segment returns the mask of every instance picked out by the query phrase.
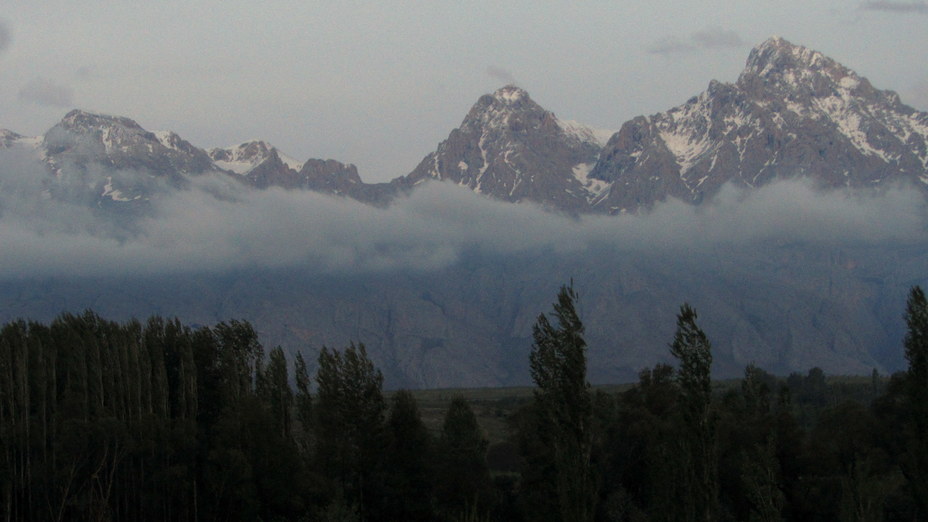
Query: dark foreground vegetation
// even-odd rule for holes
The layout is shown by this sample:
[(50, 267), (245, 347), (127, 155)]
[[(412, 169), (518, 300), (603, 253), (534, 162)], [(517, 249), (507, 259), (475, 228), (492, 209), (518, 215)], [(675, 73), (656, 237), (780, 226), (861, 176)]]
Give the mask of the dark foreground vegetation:
[(312, 377), (300, 355), (289, 365), (280, 348), (265, 353), (249, 323), (235, 321), (196, 329), (162, 318), (118, 324), (92, 314), (63, 315), (48, 325), (23, 321), (6, 324), (0, 332), (0, 503), (2, 520), (361, 520), (382, 521), (803, 520), (928, 520), (928, 304), (922, 291), (914, 287), (909, 297), (904, 348), (910, 368), (889, 378), (830, 380), (818, 369), (780, 379), (749, 365), (741, 381), (721, 387), (710, 380), (711, 345), (691, 307), (682, 306), (670, 351), (678, 363), (643, 370), (637, 383), (619, 391), (592, 390), (586, 379), (586, 347), (572, 287), (563, 287), (551, 315), (538, 317), (529, 364), (536, 388), (524, 399), (497, 400), (493, 445), (467, 399), (454, 397), (427, 428), (415, 394), (405, 391), (384, 395), (381, 376), (361, 345), (321, 351)]

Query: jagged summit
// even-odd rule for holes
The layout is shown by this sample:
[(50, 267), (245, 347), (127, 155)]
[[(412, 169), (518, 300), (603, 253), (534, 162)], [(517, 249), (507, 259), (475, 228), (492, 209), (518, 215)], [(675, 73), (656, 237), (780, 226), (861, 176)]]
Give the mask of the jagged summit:
[(543, 120), (548, 112), (534, 101), (525, 90), (513, 85), (507, 85), (498, 89), (494, 93), (481, 96), (469, 112), (462, 123), (461, 128), (470, 127), (503, 128), (512, 123), (518, 126), (527, 119), (538, 120)]
[(752, 50), (742, 73), (735, 84), (712, 81), (706, 91), (667, 111), (627, 122), (605, 148), (591, 177), (610, 183), (607, 196), (595, 202), (599, 209), (609, 212), (633, 211), (670, 197), (698, 203), (715, 194), (725, 182), (753, 188), (781, 178), (805, 177), (826, 188), (872, 188), (896, 181), (918, 182), (924, 189), (928, 164), (928, 116), (902, 104), (895, 92), (875, 90), (865, 78), (823, 54), (774, 36)]
[(121, 126), (130, 129), (145, 131), (138, 123), (130, 118), (86, 111), (79, 109), (74, 109), (66, 114), (58, 125), (65, 128), (80, 129), (86, 129), (107, 127), (114, 126)]
[(813, 68), (825, 61), (832, 61), (818, 52), (799, 45), (796, 45), (779, 36), (772, 36), (751, 50), (746, 63), (746, 69), (762, 72), (777, 65), (786, 65)]
[(494, 99), (500, 102), (508, 104), (515, 104), (525, 99), (530, 99), (528, 93), (523, 89), (513, 84), (508, 84), (496, 90), (492, 95)]
[(737, 82), (740, 87), (753, 92), (760, 90), (772, 91), (782, 95), (793, 95), (826, 96), (835, 89), (860, 90), (862, 95), (870, 95), (874, 90), (867, 80), (858, 76), (854, 71), (817, 51), (793, 43), (775, 35), (750, 51), (746, 65)]
[(83, 167), (94, 164), (112, 168), (142, 170), (158, 176), (162, 176), (181, 182), (184, 175), (201, 173), (214, 167), (204, 151), (195, 147), (171, 131), (151, 132), (144, 129), (135, 121), (127, 117), (113, 116), (79, 110), (72, 110), (44, 135), (44, 146), (47, 159), (55, 171), (59, 171), (61, 165), (68, 164)]
[(506, 85), (493, 93), (481, 96), (458, 127), (403, 180), (406, 185), (413, 186), (428, 179), (435, 179), (452, 182), (491, 197), (513, 202), (528, 200), (556, 209), (576, 212), (584, 209), (600, 187), (586, 178), (601, 148), (602, 133), (573, 122), (561, 122), (557, 117), (534, 102), (526, 91), (513, 85)]

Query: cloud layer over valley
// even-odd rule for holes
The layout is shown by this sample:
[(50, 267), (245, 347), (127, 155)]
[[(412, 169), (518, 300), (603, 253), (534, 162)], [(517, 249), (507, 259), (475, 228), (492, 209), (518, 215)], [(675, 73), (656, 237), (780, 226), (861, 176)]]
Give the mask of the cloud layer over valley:
[(202, 175), (183, 191), (164, 187), (152, 198), (150, 208), (141, 215), (108, 212), (85, 204), (104, 180), (153, 183), (132, 172), (96, 172), (57, 181), (14, 150), (0, 153), (0, 278), (11, 279), (52, 276), (154, 275), (176, 273), (210, 273), (253, 268), (296, 268), (315, 273), (367, 273), (402, 269), (429, 270), (448, 267), (469, 251), (503, 255), (553, 251), (579, 256), (598, 246), (651, 255), (709, 252), (719, 245), (737, 248), (772, 242), (798, 242), (833, 245), (925, 244), (928, 209), (920, 192), (899, 186), (874, 194), (821, 193), (803, 181), (783, 181), (748, 193), (730, 186), (709, 203), (696, 207), (675, 201), (665, 202), (643, 216), (561, 216), (530, 205), (514, 205), (482, 198), (463, 188), (431, 182), (385, 209), (308, 192), (279, 190), (251, 191), (225, 175)]

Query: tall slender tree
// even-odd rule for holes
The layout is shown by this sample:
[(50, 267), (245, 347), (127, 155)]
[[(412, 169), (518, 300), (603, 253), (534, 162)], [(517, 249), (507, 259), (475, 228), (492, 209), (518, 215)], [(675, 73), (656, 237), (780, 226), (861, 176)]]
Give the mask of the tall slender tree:
[(289, 385), (287, 363), (282, 348), (278, 346), (269, 352), (269, 360), (260, 377), (258, 391), (261, 398), (270, 408), (278, 436), (288, 441), (291, 437), (291, 412), (293, 404), (293, 393)]
[(909, 365), (904, 377), (908, 414), (905, 422), (908, 441), (905, 456), (901, 461), (902, 469), (910, 485), (921, 515), (928, 516), (928, 300), (920, 287), (916, 286), (911, 289), (907, 302), (905, 318), (908, 329), (904, 340), (905, 356)]
[(533, 395), (540, 410), (544, 429), (550, 429), (560, 510), (563, 519), (580, 522), (594, 519), (596, 491), (591, 460), (593, 441), (591, 389), (586, 376), (586, 343), (584, 337), (584, 327), (574, 304), (578, 297), (572, 285), (562, 286), (553, 309), (554, 325), (542, 313), (533, 328), (533, 346), (530, 355), (530, 368), (532, 377), (537, 387)]
[(711, 344), (707, 336), (696, 323), (697, 315), (693, 308), (684, 302), (677, 317), (677, 326), (670, 352), (679, 362), (676, 377), (680, 395), (680, 410), (684, 432), (680, 438), (680, 483), (682, 487), (681, 516), (689, 520), (710, 521), (716, 519), (718, 500), (718, 481), (716, 435), (716, 423), (711, 410)]
[(359, 504), (365, 517), (376, 510), (380, 487), (379, 480), (384, 437), (384, 421), (386, 406), (382, 393), (383, 376), (368, 358), (364, 344), (356, 345), (352, 344), (342, 352), (323, 348), (319, 356), (319, 366), (316, 377), (318, 387), (316, 408), (317, 458), (323, 471), (333, 483), (337, 491), (342, 491), (346, 502)]

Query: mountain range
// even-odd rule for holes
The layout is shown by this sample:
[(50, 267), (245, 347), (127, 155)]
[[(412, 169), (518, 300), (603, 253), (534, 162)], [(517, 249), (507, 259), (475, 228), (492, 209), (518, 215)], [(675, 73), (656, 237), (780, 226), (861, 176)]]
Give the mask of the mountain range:
[[(208, 172), (223, 172), (255, 188), (307, 189), (383, 206), (427, 180), (440, 180), (461, 185), (492, 198), (512, 202), (531, 202), (566, 213), (634, 213), (670, 198), (696, 203), (715, 195), (725, 183), (757, 188), (779, 178), (808, 177), (824, 188), (870, 188), (904, 180), (924, 190), (928, 181), (928, 115), (903, 104), (895, 92), (875, 89), (867, 79), (822, 54), (774, 36), (752, 50), (736, 83), (711, 81), (707, 89), (681, 105), (651, 116), (640, 116), (622, 124), (617, 132), (595, 129), (576, 122), (562, 120), (533, 101), (525, 90), (510, 84), (478, 99), (461, 124), (407, 175), (387, 183), (365, 184), (353, 165), (330, 159), (293, 160), (266, 141), (253, 141), (226, 148), (199, 149), (173, 132), (148, 132), (129, 118), (72, 111), (42, 137), (27, 137), (0, 129), (0, 147), (34, 147), (52, 172), (60, 176), (64, 165), (85, 171), (91, 166), (141, 171), (177, 187), (187, 178)], [(96, 197), (102, 202), (144, 201), (152, 196), (144, 186), (123, 186), (105, 178), (95, 180)]]
[[(716, 365), (723, 375), (735, 375), (750, 361), (782, 373), (818, 365), (835, 372), (889, 371), (900, 367), (901, 309), (907, 286), (922, 282), (928, 250), (921, 244), (816, 244), (787, 238), (745, 247), (721, 242), (709, 251), (676, 253), (606, 246), (577, 255), (557, 250), (507, 255), (470, 250), (453, 263), (431, 271), (397, 271), (323, 277), (293, 269), (248, 269), (222, 274), (156, 274), (132, 278), (15, 277), (0, 282), (0, 320), (27, 317), (46, 319), (63, 310), (86, 307), (118, 319), (160, 313), (203, 324), (235, 317), (253, 320), (268, 344), (306, 351), (356, 340), (365, 343), (393, 386), (513, 385), (529, 381), (525, 367), (533, 318), (545, 310), (558, 285), (574, 276), (582, 291), (591, 344), (591, 377), (600, 382), (631, 379), (640, 368), (667, 358), (666, 343), (672, 333), (674, 307), (684, 298), (702, 304), (719, 352)], [(131, 119), (73, 110), (42, 136), (30, 137), (0, 129), (0, 149), (27, 155), (43, 173), (39, 196), (46, 201), (80, 205), (118, 224), (117, 241), (127, 241), (137, 220), (156, 219), (156, 203), (211, 178), (251, 191), (308, 191), (378, 209), (389, 208), (437, 181), (501, 202), (529, 204), (572, 219), (627, 214), (646, 216), (668, 202), (703, 207), (734, 189), (748, 193), (782, 180), (804, 179), (819, 190), (882, 194), (895, 188), (928, 195), (928, 114), (905, 105), (894, 92), (874, 88), (867, 79), (822, 54), (774, 36), (753, 49), (735, 83), (710, 82), (705, 91), (664, 112), (635, 118), (609, 131), (562, 119), (535, 103), (524, 89), (510, 84), (479, 98), (460, 125), (408, 174), (386, 183), (365, 183), (354, 165), (330, 159), (295, 160), (263, 140), (223, 148), (202, 149), (169, 131), (147, 131)], [(217, 198), (236, 199), (217, 189)]]

